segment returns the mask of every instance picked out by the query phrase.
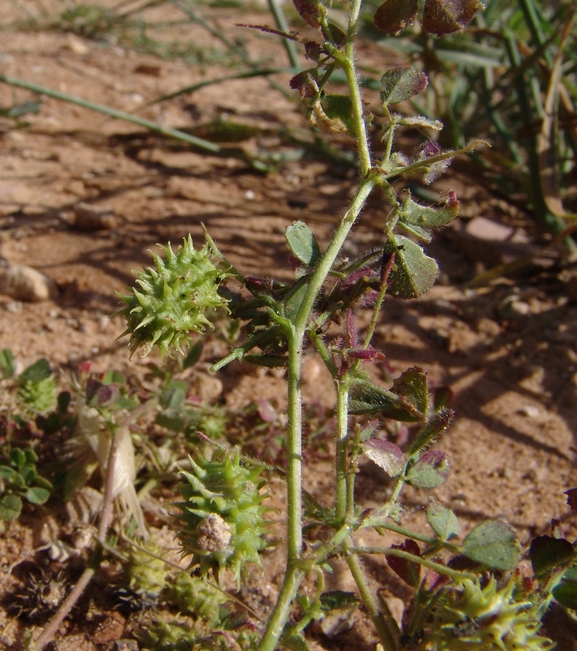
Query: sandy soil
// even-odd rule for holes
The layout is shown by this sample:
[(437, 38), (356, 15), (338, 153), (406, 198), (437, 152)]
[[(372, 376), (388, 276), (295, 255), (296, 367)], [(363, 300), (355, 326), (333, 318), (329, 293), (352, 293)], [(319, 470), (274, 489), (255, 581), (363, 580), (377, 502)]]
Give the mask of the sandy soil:
[[(276, 170), (261, 175), (236, 158), (210, 155), (144, 132), (139, 128), (45, 96), (39, 114), (25, 117), (30, 126), (19, 128), (10, 120), (0, 120), (0, 254), (6, 265), (30, 264), (57, 283), (58, 297), (33, 304), (0, 294), (0, 348), (9, 348), (24, 366), (42, 356), (69, 373), (89, 359), (97, 370), (113, 368), (138, 376), (145, 362), (128, 356), (126, 341), (115, 341), (124, 327), (118, 318), (108, 317), (119, 306), (114, 291), (132, 283), (131, 270), (149, 262), (148, 249), (158, 242), (177, 242), (190, 232), (199, 241), (203, 222), (225, 255), (243, 272), (253, 274), (290, 273), (283, 229), (295, 219), (305, 219), (323, 243), (327, 241), (335, 219), (343, 210), (357, 179), (352, 169), (318, 157), (279, 163)], [(457, 189), (463, 206), (461, 223), (438, 235), (430, 249), (442, 266), (441, 282), (418, 301), (387, 301), (376, 338), (395, 374), (415, 364), (425, 368), (434, 386), (450, 386), (457, 418), (442, 444), (452, 463), (451, 479), (435, 492), (435, 497), (453, 508), (468, 528), (486, 518), (506, 518), (524, 544), (534, 535), (549, 532), (551, 519), (560, 519), (570, 540), (577, 538), (577, 525), (567, 506), (564, 491), (576, 485), (575, 450), (577, 379), (577, 304), (559, 277), (563, 262), (560, 250), (538, 258), (513, 278), (502, 278), (483, 288), (467, 288), (466, 283), (489, 263), (541, 250), (546, 238), (532, 229), (526, 214), (494, 195), (458, 164), (435, 190)], [(211, 76), (230, 74), (230, 69), (216, 63), (194, 66), (135, 52), (127, 47), (47, 30), (1, 32), (1, 72), (140, 115), (173, 128), (207, 123), (219, 116), (258, 127), (259, 135), (241, 146), (288, 152), (289, 146), (276, 135), (282, 125), (307, 130), (299, 108), (261, 78), (233, 81), (143, 109), (148, 101)], [(41, 562), (45, 553), (32, 551), (59, 534), (49, 509), (29, 509), (0, 536), (4, 599), (0, 608), (0, 648), (20, 649), (26, 622), (5, 615), (6, 601), (23, 574), (7, 572), (16, 561)], [(127, 635), (126, 620), (106, 604), (82, 622), (76, 616), (62, 629), (54, 649), (108, 649), (104, 644)], [(276, 372), (245, 372), (225, 371), (213, 399), (238, 410), (257, 398), (273, 400), (282, 411), (283, 378)], [(387, 494), (388, 479), (368, 461), (359, 475), (359, 499), (367, 506), (378, 505)], [(351, 254), (379, 241), (379, 204), (376, 199), (365, 211), (348, 247)], [(373, 649), (375, 641), (360, 622), (353, 630), (332, 639), (316, 632), (317, 649)], [(320, 459), (307, 470), (306, 488), (322, 500), (332, 485), (330, 467)], [(267, 559), (265, 580), (256, 582), (254, 602), (266, 607), (279, 576), (279, 557)], [(330, 384), (314, 362), (306, 363), (305, 392), (311, 400), (326, 391), (325, 403), (330, 406)], [(422, 508), (429, 496), (415, 489), (407, 492), (404, 525), (423, 527)], [(253, 55), (274, 60), (284, 55), (274, 39), (242, 33)], [(386, 584), (399, 601), (406, 596), (381, 564), (373, 563), (368, 567), (375, 582)], [(576, 649), (577, 632), (554, 622), (547, 633), (559, 637), (559, 649)], [(0, 106), (9, 106), (38, 96), (1, 84)], [(82, 227), (81, 214), (86, 207), (105, 217), (104, 228)], [(221, 10), (222, 25), (230, 25), (237, 19), (231, 10)], [(331, 578), (331, 587), (348, 587), (338, 570)], [(204, 31), (187, 26), (189, 38), (206, 39)], [(499, 226), (515, 236), (503, 244)], [(2, 8), (4, 22), (14, 18), (13, 9)], [(274, 77), (286, 88), (288, 75)]]

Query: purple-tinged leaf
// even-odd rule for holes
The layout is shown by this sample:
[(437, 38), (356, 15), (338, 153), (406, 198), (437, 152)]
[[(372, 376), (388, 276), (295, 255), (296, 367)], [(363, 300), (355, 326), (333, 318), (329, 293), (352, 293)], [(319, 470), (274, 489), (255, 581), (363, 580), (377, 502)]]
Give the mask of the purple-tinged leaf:
[(412, 485), (419, 488), (428, 489), (436, 488), (446, 482), (450, 474), (450, 462), (447, 454), (439, 450), (432, 450), (428, 452), (410, 468), (407, 477), (407, 481)]
[(89, 378), (87, 382), (86, 387), (86, 400), (89, 404), (95, 396), (96, 396), (100, 389), (104, 385), (100, 381), (93, 378)]
[(537, 576), (541, 575), (559, 566), (567, 563), (574, 559), (576, 554), (572, 544), (565, 539), (559, 539), (544, 535), (533, 539), (530, 546), (529, 553), (534, 574)]
[(378, 439), (370, 439), (363, 444), (363, 449), (366, 456), (384, 470), (390, 477), (394, 477), (398, 476), (405, 466), (406, 458), (402, 450), (396, 445), (389, 441)]
[(577, 488), (573, 488), (568, 490), (564, 493), (567, 495), (567, 503), (573, 511), (577, 511)]
[(97, 406), (110, 405), (117, 401), (120, 397), (120, 391), (118, 386), (114, 385), (103, 385), (98, 391), (96, 399)]
[[(389, 566), (398, 576), (410, 586), (415, 588), (419, 585), (420, 581), (421, 565), (413, 561), (389, 554), (385, 554), (386, 559)], [(411, 554), (415, 556), (421, 556), (420, 549), (417, 543), (411, 539), (407, 539), (400, 545), (391, 545), (391, 549), (397, 549)]]
[(264, 399), (262, 399), (257, 401), (258, 408), (258, 412), (261, 419), (265, 422), (272, 423), (276, 422), (278, 418), (278, 414), (277, 412), (270, 402)]
[(418, 0), (386, 0), (376, 11), (374, 17), (374, 24), (375, 28), (388, 34), (397, 34), (404, 29), (412, 25), (416, 17), (418, 9)]
[(347, 349), (346, 353), (348, 357), (365, 361), (382, 361), (386, 359), (385, 355), (380, 351), (370, 346), (366, 348), (355, 348)]
[(431, 34), (442, 35), (453, 33), (462, 29), (474, 18), (479, 6), (479, 0), (425, 0), (422, 24), (424, 29)]
[(411, 67), (397, 67), (386, 72), (381, 79), (381, 100), (384, 105), (396, 104), (404, 101), (422, 92), (428, 86), (428, 77), (423, 71), (419, 71)]
[(304, 40), (305, 55), (309, 59), (313, 61), (318, 62), (322, 54), (321, 45), (315, 41), (309, 40)]
[(552, 593), (556, 600), (562, 605), (573, 610), (577, 610), (577, 580), (564, 580), (554, 588), (553, 587)]
[(521, 556), (521, 551), (514, 532), (507, 523), (497, 520), (490, 520), (482, 523), (476, 527), (468, 534), (463, 542), (463, 553), (470, 559), (494, 569), (508, 571), (516, 566)]
[(437, 501), (430, 502), (426, 509), (426, 516), (429, 524), (441, 540), (449, 540), (458, 535), (461, 530), (460, 524), (454, 512)]
[(305, 70), (292, 77), (289, 83), (290, 88), (294, 89), (299, 91), (301, 97), (305, 99), (311, 99), (318, 91), (310, 77), (311, 69)]
[(320, 19), (322, 15), (323, 8), (319, 0), (293, 0), (294, 5), (302, 19), (310, 26), (314, 28), (320, 28)]
[(399, 395), (415, 406), (416, 409), (422, 413), (426, 414), (428, 410), (429, 405), (428, 382), (426, 374), (420, 367), (413, 367), (403, 372), (401, 376), (394, 381), (392, 390)]

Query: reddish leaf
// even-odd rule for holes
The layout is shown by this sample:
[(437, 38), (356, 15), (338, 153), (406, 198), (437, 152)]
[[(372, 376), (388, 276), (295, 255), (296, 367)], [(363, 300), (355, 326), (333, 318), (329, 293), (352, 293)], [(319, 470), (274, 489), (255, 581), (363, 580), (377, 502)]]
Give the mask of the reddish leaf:
[(369, 458), (386, 472), (390, 477), (394, 477), (398, 476), (405, 466), (406, 458), (402, 450), (396, 445), (390, 441), (378, 439), (370, 439), (363, 444), (363, 448), (365, 453)]
[(321, 3), (317, 0), (293, 0), (295, 6), (302, 19), (310, 26), (314, 28), (320, 28), (320, 20), (322, 9)]
[(408, 27), (413, 23), (417, 14), (418, 4), (418, 0), (388, 0), (377, 9), (374, 18), (374, 26), (379, 30), (389, 34), (396, 34)]
[[(385, 554), (387, 562), (393, 571), (404, 581), (413, 588), (419, 586), (421, 568), (420, 564), (409, 560), (388, 554)], [(412, 554), (415, 556), (421, 556), (418, 544), (413, 539), (406, 539), (404, 543), (400, 545), (391, 545), (391, 549), (398, 549)]]
[(425, 30), (431, 34), (442, 35), (449, 34), (463, 29), (472, 19), (476, 14), (479, 4), (479, 0), (425, 0), (425, 2), (422, 25)]

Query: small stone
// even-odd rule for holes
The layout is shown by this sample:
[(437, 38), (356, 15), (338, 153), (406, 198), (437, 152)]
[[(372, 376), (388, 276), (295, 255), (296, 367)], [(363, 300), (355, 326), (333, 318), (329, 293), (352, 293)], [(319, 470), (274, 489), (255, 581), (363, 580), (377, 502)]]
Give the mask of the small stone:
[(0, 292), (20, 301), (35, 302), (52, 299), (58, 295), (58, 290), (54, 282), (47, 276), (41, 272), (31, 267), (24, 265), (15, 265), (17, 266), (8, 267), (0, 277)]
[(74, 215), (73, 224), (76, 229), (83, 231), (110, 230), (117, 229), (118, 221), (112, 208), (105, 206), (96, 206), (82, 202), (79, 202), (74, 208)]
[(533, 405), (524, 405), (519, 411), (520, 414), (528, 418), (535, 418), (539, 416), (541, 412), (539, 408)]

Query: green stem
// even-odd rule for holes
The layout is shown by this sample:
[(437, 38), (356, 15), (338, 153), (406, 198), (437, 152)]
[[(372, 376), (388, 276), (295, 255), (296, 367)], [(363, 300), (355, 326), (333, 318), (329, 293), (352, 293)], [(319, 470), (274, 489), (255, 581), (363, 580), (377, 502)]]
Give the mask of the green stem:
[(346, 560), (358, 588), (362, 600), (378, 632), (384, 651), (397, 651), (398, 644), (388, 626), (382, 615), (378, 604), (369, 587), (358, 556), (353, 553), (347, 555)]
[[(269, 7), (279, 29), (286, 33), (290, 32), (285, 16), (278, 0), (268, 0)], [(290, 63), (293, 69), (298, 70), (300, 69), (300, 64), (297, 52), (293, 41), (284, 37), (283, 44), (287, 53)]]
[(336, 487), (335, 519), (340, 523), (344, 520), (347, 510), (347, 452), (348, 418), (349, 386), (348, 377), (347, 377), (336, 382), (337, 404), (336, 463), (336, 478), (335, 476)]
[(268, 621), (267, 627), (259, 646), (259, 651), (274, 651), (283, 632), (284, 628), (289, 616), (292, 603), (296, 596), (301, 583), (305, 575), (303, 571), (293, 565), (289, 565), (282, 585), (276, 605)]
[(372, 547), (351, 547), (350, 552), (354, 554), (384, 554), (390, 556), (395, 556), (419, 564), (440, 574), (446, 575), (454, 580), (459, 581), (465, 579), (476, 580), (480, 575), (469, 572), (454, 570), (446, 566), (423, 557), (412, 554), (399, 549), (392, 548)]

